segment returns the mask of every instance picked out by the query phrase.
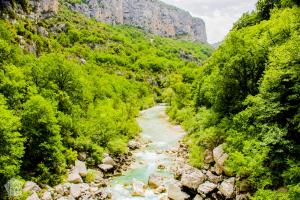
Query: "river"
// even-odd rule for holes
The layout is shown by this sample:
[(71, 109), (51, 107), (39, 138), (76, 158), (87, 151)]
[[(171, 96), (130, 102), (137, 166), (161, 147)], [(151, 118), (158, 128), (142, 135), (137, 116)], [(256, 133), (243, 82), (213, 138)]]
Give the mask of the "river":
[[(137, 120), (142, 129), (141, 136), (143, 138), (152, 141), (146, 148), (140, 149), (134, 152), (133, 156), (135, 160), (129, 168), (123, 175), (113, 178), (111, 184), (111, 191), (113, 200), (159, 200), (164, 194), (157, 194), (152, 190), (148, 188), (145, 193), (145, 197), (133, 197), (131, 185), (134, 178), (147, 184), (149, 176), (154, 173), (161, 174), (167, 178), (173, 176), (169, 169), (174, 159), (172, 156), (164, 152), (169, 149), (176, 148), (180, 139), (184, 136), (184, 132), (180, 126), (176, 126), (168, 122), (168, 118), (165, 112), (166, 106), (164, 105), (158, 105), (149, 109), (142, 111)], [(158, 169), (159, 164), (167, 167), (164, 169)]]

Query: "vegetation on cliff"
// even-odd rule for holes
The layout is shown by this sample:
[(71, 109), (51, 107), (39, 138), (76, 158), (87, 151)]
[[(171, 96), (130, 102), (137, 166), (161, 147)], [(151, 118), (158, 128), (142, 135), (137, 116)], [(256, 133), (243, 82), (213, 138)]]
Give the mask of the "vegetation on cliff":
[(299, 136), (300, 114), (300, 46), (300, 9), (296, 1), (280, 1), (260, 0), (257, 4), (257, 9), (252, 13), (245, 14), (236, 24), (223, 43), (201, 69), (180, 72), (169, 76), (169, 86), (164, 93), (164, 97), (171, 105), (168, 112), (175, 121), (183, 124), (190, 134), (185, 138), (191, 150), (190, 162), (199, 167), (203, 165), (204, 153), (205, 149), (212, 149), (220, 144), (225, 143), (229, 158), (226, 163), (226, 172), (243, 178), (252, 187), (250, 191), (255, 192), (254, 199), (300, 199), (300, 140)]

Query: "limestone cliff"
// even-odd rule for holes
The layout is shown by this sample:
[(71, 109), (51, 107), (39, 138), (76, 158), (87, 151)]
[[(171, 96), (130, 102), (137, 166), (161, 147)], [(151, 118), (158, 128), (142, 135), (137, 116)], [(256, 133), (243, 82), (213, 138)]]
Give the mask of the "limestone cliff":
[(135, 26), (143, 29), (158, 35), (169, 37), (180, 38), (194, 41), (207, 42), (205, 24), (202, 19), (193, 17), (187, 12), (172, 6), (166, 4), (157, 0), (86, 0), (82, 3), (70, 4), (71, 9), (82, 13), (89, 17), (95, 18), (97, 20), (113, 24), (123, 24)]

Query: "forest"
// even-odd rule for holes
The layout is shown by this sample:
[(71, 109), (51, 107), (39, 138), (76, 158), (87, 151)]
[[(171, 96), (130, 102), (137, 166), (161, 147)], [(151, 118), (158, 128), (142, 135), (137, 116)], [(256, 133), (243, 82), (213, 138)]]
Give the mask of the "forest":
[(31, 180), (39, 183), (53, 185), (60, 183), (65, 177), (67, 167), (76, 160), (79, 152), (88, 152), (87, 164), (91, 166), (101, 163), (104, 152), (116, 155), (128, 152), (127, 141), (137, 136), (140, 130), (135, 119), (138, 115), (140, 110), (150, 107), (156, 102), (161, 102), (161, 89), (166, 84), (165, 75), (180, 69), (192, 69), (197, 68), (212, 54), (212, 48), (208, 45), (158, 37), (135, 28), (124, 26), (111, 26), (96, 21), (62, 7), (58, 15), (36, 22), (27, 18), (22, 19), (17, 16), (15, 20), (0, 19), (0, 179), (1, 191), (5, 190), (2, 186), (11, 178), (19, 178), (25, 180)]
[[(224, 143), (229, 157), (225, 164), (227, 173), (240, 177), (250, 185), (251, 198), (255, 200), (273, 200), (300, 199), (300, 20), (300, 9), (298, 0), (258, 0), (255, 11), (243, 15), (236, 23), (219, 48), (214, 51), (208, 44), (204, 44), (159, 37), (135, 28), (123, 25), (111, 26), (70, 11), (67, 7), (62, 6), (58, 14), (50, 18), (37, 21), (15, 15), (14, 19), (0, 18), (0, 191), (4, 191), (3, 185), (13, 177), (45, 184), (54, 185), (60, 183), (65, 177), (67, 167), (76, 160), (79, 152), (88, 152), (87, 164), (91, 166), (99, 164), (104, 153), (116, 155), (128, 152), (127, 142), (138, 135), (140, 129), (135, 119), (140, 111), (160, 102), (169, 103), (168, 114), (173, 122), (182, 125), (188, 133), (184, 140), (189, 148), (189, 162), (194, 166), (200, 168), (204, 165), (204, 152)], [(20, 1), (22, 5), (27, 5), (26, 1)]]
[[(299, 135), (300, 125), (300, 10), (298, 1), (272, 0), (259, 0), (255, 11), (243, 15), (221, 45), (200, 69), (197, 69), (193, 72), (185, 72), (177, 74), (170, 74), (168, 88), (164, 90), (163, 96), (171, 106), (168, 111), (174, 122), (181, 123), (189, 133), (185, 140), (190, 149), (189, 159), (192, 164), (200, 168), (204, 163), (204, 149), (211, 149), (225, 142), (229, 158), (226, 162), (227, 173), (236, 175), (244, 178), (254, 194), (252, 198), (257, 200), (292, 199), (300, 199), (300, 139)], [(176, 76), (180, 77), (180, 82), (176, 81)]]

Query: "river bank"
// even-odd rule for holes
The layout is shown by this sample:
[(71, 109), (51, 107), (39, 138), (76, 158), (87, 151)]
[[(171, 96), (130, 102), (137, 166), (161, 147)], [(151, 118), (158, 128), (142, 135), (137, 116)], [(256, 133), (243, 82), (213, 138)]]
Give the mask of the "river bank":
[(237, 179), (226, 174), (223, 165), (228, 156), (223, 150), (222, 146), (217, 147), (212, 151), (206, 150), (205, 162), (206, 164), (203, 169), (198, 169), (193, 167), (188, 164), (188, 148), (184, 143), (180, 142), (185, 134), (184, 130), (179, 126), (170, 123), (165, 111), (166, 106), (162, 105), (158, 105), (149, 109), (142, 111), (137, 120), (142, 130), (140, 137), (127, 143), (130, 150), (127, 154), (113, 157), (105, 153), (102, 164), (88, 170), (85, 163), (86, 157), (85, 153), (79, 153), (78, 159), (69, 171), (66, 182), (53, 187), (43, 186), (43, 189), (38, 185), (32, 182), (26, 182), (25, 186), (22, 190), (33, 193), (26, 199), (31, 200), (71, 200), (76, 199), (83, 200), (102, 199), (125, 200), (164, 200), (169, 199), (178, 200), (193, 199), (197, 200), (206, 199), (232, 199), (243, 200), (248, 198), (235, 183)]

